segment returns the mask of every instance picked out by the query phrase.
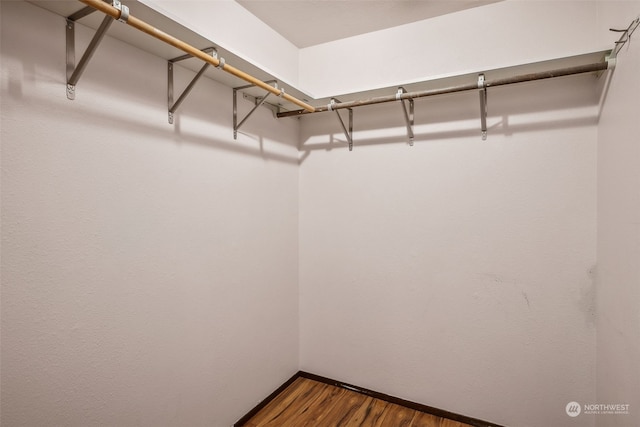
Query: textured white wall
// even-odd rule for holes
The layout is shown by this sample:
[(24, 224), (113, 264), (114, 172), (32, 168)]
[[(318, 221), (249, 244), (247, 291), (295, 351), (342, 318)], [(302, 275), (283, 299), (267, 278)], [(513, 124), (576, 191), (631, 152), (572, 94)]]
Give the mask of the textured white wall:
[[(166, 117), (166, 61), (106, 37), (78, 86), (76, 102), (65, 99), (64, 20), (24, 2), (2, 2), (1, 140), (2, 144), (2, 426), (229, 426), (298, 369), (297, 229), (297, 121), (276, 121), (266, 108), (256, 112), (238, 141), (233, 141), (231, 127), (231, 90), (203, 78), (178, 113), (178, 124), (170, 126)], [(92, 34), (78, 26), (80, 50)], [(178, 85), (182, 88), (194, 74), (182, 69)], [(251, 106), (241, 101), (244, 112)]]
[[(597, 389), (597, 403), (608, 404), (630, 404), (630, 415), (597, 416), (597, 425), (604, 427), (640, 426), (640, 143), (640, 46), (631, 42), (622, 51), (604, 105), (598, 131), (598, 235), (597, 254), (598, 258)], [(618, 1), (601, 2), (599, 17), (601, 28), (626, 28), (631, 20), (640, 15), (640, 1), (618, 2)], [(620, 34), (603, 34), (608, 40), (617, 39)]]
[(334, 113), (303, 118), (301, 134), (306, 157), (300, 169), (300, 257), (301, 369), (471, 416), (513, 426), (594, 426), (593, 416), (576, 420), (565, 415), (565, 405), (572, 400), (595, 398), (595, 336), (593, 268), (595, 264), (597, 95), (593, 75), (494, 89), (489, 93), (489, 139), (481, 141), (477, 93), (416, 100), (416, 146), (407, 147), (401, 109), (396, 103), (355, 109), (355, 149), (349, 153)]

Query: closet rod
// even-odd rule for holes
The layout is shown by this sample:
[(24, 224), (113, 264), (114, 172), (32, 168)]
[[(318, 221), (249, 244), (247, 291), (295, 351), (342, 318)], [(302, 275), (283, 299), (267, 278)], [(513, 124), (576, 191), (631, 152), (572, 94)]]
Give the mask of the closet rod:
[[(224, 61), (209, 55), (194, 47), (160, 30), (133, 16), (130, 15), (126, 17), (122, 16), (124, 22), (133, 27), (208, 63), (265, 90), (282, 97), (288, 101), (302, 107), (304, 111), (313, 112), (314, 107), (286, 93), (282, 90), (269, 85), (254, 77), (224, 62)], [(79, 1), (100, 11), (116, 19), (121, 20), (121, 10), (101, 0), (79, 0)]]
[[(479, 87), (477, 81), (471, 83), (441, 88), (383, 96), (362, 100), (358, 100), (338, 103), (334, 103), (324, 106), (315, 107), (315, 111), (296, 110), (277, 113), (277, 118), (297, 116), (310, 113), (330, 111), (347, 108), (351, 108), (369, 105), (430, 96), (474, 90), (478, 90)], [(608, 61), (547, 71), (514, 76), (485, 81), (485, 88), (545, 79), (571, 75), (605, 70), (611, 67)]]

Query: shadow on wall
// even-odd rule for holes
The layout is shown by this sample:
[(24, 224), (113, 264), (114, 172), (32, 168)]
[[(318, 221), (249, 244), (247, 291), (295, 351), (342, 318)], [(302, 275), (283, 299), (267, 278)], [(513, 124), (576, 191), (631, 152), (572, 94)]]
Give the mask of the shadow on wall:
[[(3, 102), (29, 102), (47, 110), (47, 114), (81, 117), (98, 123), (106, 129), (112, 126), (124, 127), (134, 135), (141, 132), (182, 143), (190, 143), (261, 158), (293, 164), (301, 163), (315, 150), (347, 149), (346, 139), (334, 113), (322, 113), (302, 117), (299, 135), (297, 122), (286, 119), (275, 119), (269, 110), (260, 107), (242, 129), (237, 141), (233, 140), (232, 119), (232, 90), (209, 79), (201, 79), (176, 114), (176, 126), (167, 125), (167, 86), (166, 61), (108, 37), (103, 42), (90, 63), (78, 86), (78, 98), (73, 103), (64, 99), (65, 71), (64, 19), (58, 17), (55, 22), (47, 18), (35, 24), (57, 35), (47, 38), (37, 37), (38, 43), (32, 43), (33, 35), (9, 27), (22, 24), (8, 22), (2, 33), (20, 34), (20, 38), (9, 43), (5, 39), (2, 45), (2, 58), (14, 63), (6, 86), (2, 88)], [(602, 76), (582, 75), (488, 89), (488, 139), (552, 128), (558, 129), (592, 125), (598, 121), (598, 95), (605, 92)], [(477, 90), (464, 93), (417, 99), (414, 131), (416, 144), (461, 138), (482, 142), (480, 135), (480, 110)], [(354, 112), (354, 149), (360, 146), (398, 143), (408, 144), (405, 122), (400, 104), (391, 103), (358, 108)], [(21, 88), (24, 81), (34, 81), (41, 85), (47, 85), (46, 96), (33, 99)], [(177, 65), (175, 75), (175, 91), (180, 93), (195, 73)], [(76, 50), (80, 53), (94, 32), (77, 25), (76, 30)], [(239, 100), (239, 116), (243, 117), (253, 107), (250, 102)], [(128, 65), (125, 69), (112, 61), (115, 54), (126, 55)], [(133, 102), (140, 113), (133, 116), (120, 112), (129, 109)], [(302, 152), (300, 161), (297, 153), (290, 149), (297, 145)]]
[[(233, 140), (232, 129), (223, 125), (219, 125), (214, 122), (207, 124), (213, 130), (209, 133), (184, 130), (192, 127), (182, 125), (184, 117), (194, 118), (187, 112), (183, 115), (177, 115), (173, 125), (167, 124), (165, 114), (159, 114), (150, 121), (126, 115), (117, 110), (100, 108), (103, 104), (97, 97), (85, 103), (74, 101), (66, 106), (59, 101), (47, 98), (38, 100), (38, 108), (46, 111), (48, 115), (55, 114), (64, 115), (65, 119), (82, 123), (91, 123), (98, 132), (100, 128), (105, 132), (115, 128), (127, 131), (131, 142), (135, 143), (138, 136), (152, 136), (160, 142), (165, 142), (172, 139), (177, 144), (193, 144), (224, 151), (261, 158), (265, 160), (282, 162), (294, 165), (300, 162), (296, 155), (290, 155), (265, 148), (265, 139), (269, 139), (273, 135), (259, 137), (248, 135), (246, 139), (253, 139), (257, 144), (253, 144)], [(0, 93), (3, 98), (13, 96), (10, 92), (3, 89)], [(64, 98), (64, 94), (61, 90), (60, 97)], [(15, 87), (8, 89), (15, 92)]]
[[(606, 90), (606, 85), (602, 83), (607, 77), (590, 74), (492, 88), (488, 89), (488, 114), (487, 118), (488, 140), (496, 136), (509, 137), (515, 134), (532, 133), (541, 130), (571, 128), (596, 125), (599, 115), (599, 102)], [(483, 144), (481, 134), (479, 94), (475, 91), (416, 99), (415, 104), (414, 144), (462, 138), (469, 138)], [(388, 144), (409, 144), (404, 116), (400, 103), (389, 103), (354, 108), (353, 136), (354, 150), (359, 146), (370, 146)], [(302, 159), (306, 159), (315, 150), (347, 149), (347, 140), (335, 113), (328, 112), (302, 117), (301, 142), (299, 149), (303, 152)], [(338, 110), (346, 124), (346, 110)]]
[[(19, 34), (19, 37), (3, 37), (2, 45), (3, 71), (7, 74), (0, 89), (3, 108), (22, 103), (42, 112), (46, 117), (95, 126), (97, 131), (115, 128), (128, 130), (134, 143), (138, 134), (152, 135), (160, 141), (193, 144), (290, 164), (298, 164), (298, 157), (295, 148), (298, 144), (297, 123), (274, 120), (271, 110), (260, 108), (245, 125), (237, 141), (233, 139), (232, 118), (232, 90), (208, 78), (201, 79), (177, 111), (175, 125), (168, 125), (167, 86), (167, 61), (105, 36), (78, 83), (76, 101), (66, 100), (64, 19), (58, 17), (54, 20), (47, 14), (42, 14), (41, 19), (32, 24), (52, 33), (51, 37), (35, 37), (32, 33), (20, 31), (20, 22), (4, 21), (3, 34)], [(94, 32), (79, 24), (76, 28), (76, 60), (78, 61)], [(196, 73), (180, 66), (175, 66), (175, 93), (181, 93)], [(239, 114), (245, 114), (252, 108), (252, 104), (243, 100), (239, 102)], [(116, 54), (127, 58), (127, 68), (112, 60)], [(29, 89), (38, 86), (38, 91)]]

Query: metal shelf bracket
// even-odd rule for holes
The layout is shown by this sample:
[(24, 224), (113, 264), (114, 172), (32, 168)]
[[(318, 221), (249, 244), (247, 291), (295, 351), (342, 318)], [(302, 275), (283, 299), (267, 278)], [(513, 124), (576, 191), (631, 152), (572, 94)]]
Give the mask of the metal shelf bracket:
[(484, 74), (479, 74), (478, 79), (478, 86), (480, 98), (481, 127), (482, 137), (483, 141), (487, 139), (487, 87), (485, 82), (485, 78)]
[(353, 108), (348, 108), (349, 123), (348, 130), (341, 116), (338, 111), (333, 109), (333, 106), (337, 103), (341, 102), (335, 98), (332, 98), (330, 104), (327, 105), (329, 111), (334, 111), (336, 114), (343, 130), (345, 136), (348, 142), (349, 151), (353, 151)]
[(409, 145), (412, 146), (414, 145), (414, 133), (413, 129), (414, 123), (414, 100), (411, 98), (408, 99), (409, 107), (408, 111), (405, 103), (405, 99), (402, 98), (402, 94), (407, 93), (406, 89), (403, 87), (399, 87), (397, 92), (396, 97), (401, 103), (405, 119), (407, 129), (407, 133), (409, 140)]
[[(94, 12), (94, 8), (88, 6), (67, 17), (65, 25), (66, 29), (66, 72), (67, 78), (66, 93), (68, 100), (74, 100), (76, 86), (91, 59), (101, 42), (104, 36), (114, 20), (111, 16), (106, 15), (93, 37), (77, 65), (75, 63), (75, 22), (80, 19)], [(112, 0), (111, 4), (121, 12), (120, 22), (126, 22), (129, 15), (129, 9), (118, 0)]]
[(617, 32), (621, 33), (619, 40), (615, 42), (615, 45), (608, 57), (606, 58), (608, 63), (612, 66), (610, 68), (615, 67), (615, 62), (618, 54), (623, 47), (626, 43), (630, 42), (631, 37), (640, 24), (640, 16), (636, 17), (626, 29), (618, 29), (610, 28), (610, 31)]
[[(168, 121), (170, 124), (174, 124), (174, 115), (176, 111), (189, 94), (197, 82), (199, 80), (210, 65), (209, 63), (205, 63), (180, 95), (174, 103), (174, 76), (173, 69), (176, 62), (182, 61), (193, 57), (192, 55), (188, 54), (168, 60)], [(213, 57), (218, 58), (217, 50), (213, 47), (207, 47), (209, 48), (202, 49), (202, 51), (213, 56)]]
[[(274, 114), (279, 113), (279, 107), (269, 104), (265, 104), (265, 102), (271, 93), (268, 91), (263, 97), (254, 97), (247, 94), (243, 94), (244, 99), (247, 99), (253, 101), (254, 105), (253, 109), (238, 123), (237, 100), (237, 92), (256, 86), (251, 84), (244, 86), (233, 88), (233, 127), (234, 131), (233, 134), (234, 140), (237, 139), (238, 130), (255, 111), (259, 106), (265, 105), (271, 109), (275, 109)], [(267, 84), (272, 84), (277, 89), (278, 87), (278, 83), (276, 79), (263, 82)], [(280, 89), (280, 96), (284, 96), (284, 89)]]

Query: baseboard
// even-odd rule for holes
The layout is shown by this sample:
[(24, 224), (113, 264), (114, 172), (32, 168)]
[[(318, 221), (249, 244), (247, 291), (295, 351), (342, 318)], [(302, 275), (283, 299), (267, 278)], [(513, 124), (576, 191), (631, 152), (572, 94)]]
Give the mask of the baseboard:
[(378, 399), (392, 403), (418, 411), (428, 413), (440, 417), (449, 419), (477, 427), (504, 427), (497, 424), (466, 416), (403, 399), (361, 387), (306, 372), (300, 371), (295, 375), (305, 378), (328, 384), (360, 393)]
[(233, 427), (242, 427), (254, 416), (274, 399), (298, 378), (304, 378), (346, 389), (407, 408), (464, 423), (476, 427), (504, 427), (497, 424), (466, 416), (403, 399), (361, 387), (302, 371), (299, 371), (282, 385), (235, 423)]
[(301, 371), (299, 371), (295, 374), (266, 398), (259, 403), (233, 425), (233, 427), (241, 427), (245, 424), (262, 409), (267, 405), (281, 393), (298, 378), (300, 377)]

